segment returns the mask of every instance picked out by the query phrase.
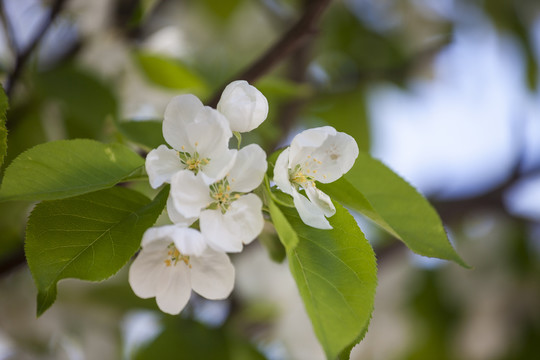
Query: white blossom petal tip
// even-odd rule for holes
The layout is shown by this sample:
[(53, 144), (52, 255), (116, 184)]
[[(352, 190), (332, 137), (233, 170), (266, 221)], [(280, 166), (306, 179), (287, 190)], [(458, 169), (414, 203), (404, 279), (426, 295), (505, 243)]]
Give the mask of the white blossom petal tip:
[(149, 179), (150, 185), (155, 189), (166, 183), (170, 183), (173, 175), (184, 168), (181, 162), (180, 162), (176, 151), (168, 148), (166, 145), (160, 145), (159, 147), (150, 151), (146, 157), (145, 166)]
[(201, 210), (205, 208), (212, 203), (213, 200), (210, 196), (208, 187), (202, 174), (195, 175), (193, 172), (185, 170), (176, 173), (171, 180), (170, 196), (175, 210), (186, 219), (195, 218), (199, 216)]
[(255, 144), (250, 144), (239, 150), (234, 164), (230, 170), (228, 177), (231, 190), (235, 192), (242, 192), (246, 193), (251, 191), (258, 187), (262, 181), (266, 172), (267, 168), (266, 154), (260, 146)]
[(225, 212), (219, 210), (205, 210), (201, 213), (200, 220), (201, 231), (210, 247), (218, 251), (227, 252), (241, 252), (244, 244), (248, 244), (254, 240), (263, 230), (264, 220), (262, 213), (262, 202), (258, 196), (254, 194), (241, 195), (237, 200), (232, 202)]

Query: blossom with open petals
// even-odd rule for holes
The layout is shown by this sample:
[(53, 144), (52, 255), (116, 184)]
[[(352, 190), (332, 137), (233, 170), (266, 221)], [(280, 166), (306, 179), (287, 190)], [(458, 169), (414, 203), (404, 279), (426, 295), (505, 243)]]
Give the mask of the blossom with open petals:
[(171, 194), (172, 202), (169, 207), (169, 213), (181, 219), (191, 219), (199, 217), (201, 231), (209, 245), (216, 250), (228, 252), (240, 252), (245, 244), (252, 242), (262, 230), (264, 223), (262, 212), (262, 202), (256, 194), (246, 194), (255, 189), (261, 182), (267, 169), (266, 154), (259, 145), (251, 144), (239, 150), (234, 165), (223, 179), (208, 185), (203, 180), (200, 175), (189, 172), (180, 172), (174, 175), (171, 182)]
[[(290, 146), (281, 153), (276, 161), (274, 169), (274, 182), (284, 192), (293, 196), (294, 203), (300, 216), (304, 223), (313, 227), (323, 229), (331, 229), (332, 227), (326, 218), (335, 214), (335, 208), (328, 195), (317, 189), (315, 182), (329, 183), (338, 179), (352, 167), (359, 153), (358, 147), (355, 140), (347, 134), (337, 131), (332, 127), (326, 126), (306, 130), (295, 136)], [(299, 192), (300, 188), (304, 188), (307, 198)]]
[(216, 109), (228, 119), (232, 131), (243, 132), (248, 132), (258, 127), (266, 118), (268, 114), (268, 104), (267, 100), (261, 92), (244, 80), (239, 80), (230, 83), (224, 90)]
[(148, 154), (146, 160), (146, 168), (151, 186), (155, 189), (165, 183), (170, 183), (173, 175), (181, 170), (189, 170), (196, 174), (201, 173), (205, 182), (210, 183), (222, 178), (228, 171), (234, 162), (236, 150), (228, 150), (228, 142), (232, 135), (227, 119), (216, 110), (203, 105), (201, 101), (192, 94), (176, 96), (166, 107), (162, 129), (164, 138), (173, 149), (169, 148), (165, 145), (161, 145)]
[(149, 228), (142, 237), (142, 250), (132, 264), (129, 271), (129, 283), (135, 294), (142, 298), (148, 298), (155, 297), (158, 307), (164, 312), (171, 314), (178, 314), (185, 306), (189, 300), (192, 290), (205, 298), (214, 300), (227, 298), (233, 289), (235, 273), (234, 268), (226, 254), (207, 247), (202, 234), (196, 230), (176, 225), (169, 225), (165, 226)]

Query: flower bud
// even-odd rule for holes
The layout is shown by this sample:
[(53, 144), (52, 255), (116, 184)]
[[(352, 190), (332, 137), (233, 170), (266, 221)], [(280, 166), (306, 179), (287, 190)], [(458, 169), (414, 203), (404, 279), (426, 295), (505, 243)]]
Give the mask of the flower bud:
[(266, 118), (268, 114), (268, 103), (266, 98), (260, 91), (243, 80), (231, 82), (224, 90), (216, 109), (225, 116), (229, 121), (230, 127), (232, 131), (241, 132), (248, 132), (258, 127)]

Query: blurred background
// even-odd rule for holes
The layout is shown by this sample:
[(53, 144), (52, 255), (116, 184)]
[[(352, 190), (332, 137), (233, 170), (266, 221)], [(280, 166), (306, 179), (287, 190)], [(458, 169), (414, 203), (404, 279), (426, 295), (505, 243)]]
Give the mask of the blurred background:
[[(357, 219), (378, 254), (379, 282), (374, 314), (367, 337), (353, 351), (351, 359), (428, 359), (469, 360), (536, 359), (540, 351), (540, 100), (538, 63), (540, 59), (540, 2), (535, 0), (333, 0), (293, 53), (280, 59), (277, 65), (254, 82), (270, 101), (270, 118), (244, 141), (259, 143), (269, 152), (287, 143), (301, 129), (328, 124), (355, 136), (361, 149), (371, 152), (427, 196), (439, 212), (454, 245), (473, 269), (468, 271), (452, 263), (417, 256), (362, 218)], [(1, 4), (0, 75), (10, 98), (8, 152), (4, 167), (23, 151), (39, 143), (66, 138), (90, 138), (124, 142), (144, 153), (161, 138), (143, 130), (158, 127), (166, 104), (175, 94), (194, 93), (206, 102), (271, 47), (311, 7), (322, 1), (280, 0), (3, 0)], [(59, 300), (41, 318), (35, 318), (36, 290), (23, 256), (24, 225), (32, 203), (0, 203), (0, 359), (237, 359), (314, 360), (323, 358), (286, 263), (273, 262), (268, 254), (277, 257), (271, 225), (246, 251), (233, 257), (237, 272), (236, 289), (229, 300), (211, 302), (195, 296), (180, 317), (170, 317), (158, 312), (154, 300), (139, 300), (129, 288), (126, 269), (101, 284), (65, 280), (59, 284)], [(133, 187), (149, 195), (153, 194), (147, 184), (139, 183)]]

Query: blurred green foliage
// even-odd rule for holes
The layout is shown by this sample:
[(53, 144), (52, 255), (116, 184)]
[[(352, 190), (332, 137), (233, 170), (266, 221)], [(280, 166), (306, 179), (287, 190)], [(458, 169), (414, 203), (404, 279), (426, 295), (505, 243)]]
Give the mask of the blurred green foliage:
[[(33, 58), (10, 98), (7, 120), (0, 116), (0, 163), (2, 176), (15, 157), (35, 145), (58, 139), (88, 138), (108, 142), (119, 139), (142, 153), (163, 143), (160, 121), (165, 101), (176, 94), (192, 92), (208, 99), (213, 91), (247, 67), (300, 16), (307, 1), (206, 0), (202, 1), (123, 1), (111, 1), (116, 12), (106, 9), (111, 18), (99, 29), (87, 30), (82, 24), (97, 21), (95, 12), (69, 7), (61, 17), (77, 26), (79, 46), (57, 59), (42, 59), (42, 52)], [(287, 134), (306, 127), (331, 125), (354, 136), (362, 150), (369, 151), (372, 146), (368, 93), (377, 85), (392, 83), (404, 88), (417, 76), (431, 76), (430, 59), (449, 44), (462, 14), (452, 17), (441, 16), (419, 1), (389, 1), (382, 12), (373, 11), (376, 2), (335, 1), (325, 14), (316, 32), (303, 48), (255, 83), (270, 101), (269, 121), (243, 139), (244, 143), (260, 143), (268, 152), (287, 143)], [(396, 288), (393, 306), (381, 301), (383, 311), (401, 310), (390, 325), (394, 328), (403, 314), (410, 325), (408, 343), (395, 355), (394, 359), (497, 359), (534, 359), (540, 351), (540, 317), (538, 311), (540, 265), (534, 223), (510, 216), (501, 206), (491, 204), (486, 215), (496, 222), (489, 233), (475, 238), (462, 229), (472, 213), (465, 211), (445, 223), (474, 269), (470, 274), (451, 265), (437, 265), (433, 268), (419, 268), (409, 263), (400, 265), (408, 283), (400, 293)], [(84, 328), (113, 329), (111, 358), (119, 358), (121, 343), (118, 322), (129, 310), (156, 310), (153, 300), (136, 299), (120, 274), (121, 286), (108, 282), (82, 293), (83, 303), (70, 302), (69, 296), (77, 296), (80, 289), (75, 285), (60, 298), (58, 311), (39, 320), (16, 317), (15, 305), (33, 313), (33, 305), (24, 301), (33, 290), (30, 279), (21, 272), (6, 276), (0, 283), (2, 308), (0, 329), (15, 345), (14, 356), (31, 353), (36, 358), (57, 358), (63, 350), (53, 346), (45, 322), (59, 321), (57, 333), (83, 334)], [(274, 316), (260, 330), (242, 333), (237, 329), (249, 327), (250, 319), (234, 307), (229, 317), (236, 321), (213, 328), (186, 318), (167, 318), (164, 330), (136, 356), (141, 359), (164, 357), (218, 359), (264, 359), (254, 344), (263, 344), (276, 335), (263, 331), (277, 322)], [(532, 30), (539, 13), (538, 0), (456, 0), (455, 5), (475, 6), (501, 31), (520, 45), (527, 72), (522, 85), (532, 91), (538, 88), (538, 62)], [(32, 205), (26, 202), (0, 203), (0, 263), (4, 264), (21, 249), (25, 232), (24, 225)], [(484, 332), (500, 332), (505, 336), (493, 337), (496, 349), (475, 355), (463, 345), (460, 335), (479, 336), (472, 324), (482, 313), (493, 321), (479, 328)], [(180, 51), (156, 51), (149, 43), (153, 34), (172, 26), (184, 36)], [(284, 249), (274, 233), (268, 232), (263, 240), (275, 261), (283, 260)], [(500, 298), (501, 305), (487, 315), (479, 311), (490, 297)], [(115, 314), (95, 327), (97, 316), (83, 307), (98, 307), (96, 313)], [(231, 298), (237, 309), (253, 308), (250, 298)], [(0, 60), (4, 75), (13, 67), (7, 55)], [(114, 68), (115, 50), (130, 54)], [(388, 242), (375, 243), (377, 253), (386, 254)], [(381, 254), (381, 271), (395, 258)], [(96, 55), (89, 55), (112, 38), (114, 42)], [(57, 41), (42, 46), (68, 47), (72, 45)], [(343, 184), (341, 198), (355, 195)], [(8, 104), (0, 97), (0, 114), (4, 114)], [(86, 322), (60, 321), (64, 317), (81, 318)], [(142, 105), (149, 105), (154, 112), (147, 116)], [(383, 24), (395, 18), (402, 19), (385, 28)], [(360, 3), (370, 3), (361, 12), (356, 6)], [(141, 191), (151, 194), (149, 187), (141, 186)], [(368, 334), (365, 342), (377, 341)], [(493, 293), (492, 287), (500, 287), (499, 292)]]

